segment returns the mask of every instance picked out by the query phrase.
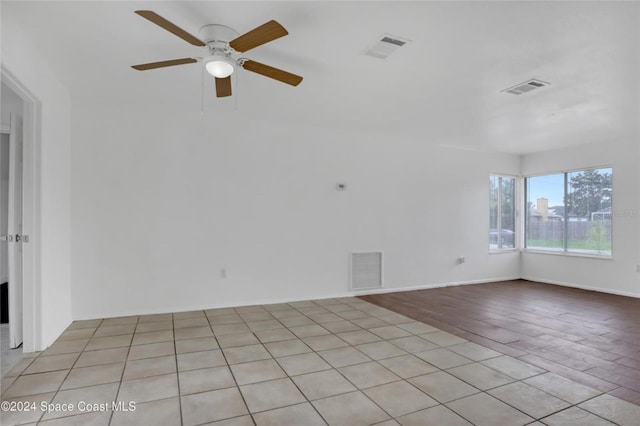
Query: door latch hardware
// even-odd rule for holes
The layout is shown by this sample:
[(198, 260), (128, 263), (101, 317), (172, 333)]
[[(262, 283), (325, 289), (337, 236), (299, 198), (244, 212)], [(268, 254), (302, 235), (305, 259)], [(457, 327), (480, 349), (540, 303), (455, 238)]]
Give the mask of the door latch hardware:
[(3, 235), (1, 236), (0, 237), (0, 242), (13, 242), (13, 235)]

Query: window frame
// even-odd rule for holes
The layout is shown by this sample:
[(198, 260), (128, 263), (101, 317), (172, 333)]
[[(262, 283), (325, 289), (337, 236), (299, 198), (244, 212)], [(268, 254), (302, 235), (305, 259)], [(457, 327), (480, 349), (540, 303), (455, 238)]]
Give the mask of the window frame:
[[(613, 214), (615, 201), (614, 192), (614, 168), (612, 164), (602, 165), (552, 171), (526, 175), (522, 176), (523, 194), (522, 204), (524, 207), (524, 216), (522, 222), (522, 242), (521, 251), (529, 253), (540, 254), (548, 254), (562, 256), (591, 258), (605, 260), (614, 260), (614, 243), (613, 234), (615, 213), (611, 217), (611, 250), (609, 254), (603, 253), (592, 253), (576, 251), (572, 251), (568, 248), (569, 240), (565, 237), (568, 233), (568, 227), (566, 203), (567, 192), (569, 187), (569, 174), (579, 172), (583, 172), (591, 170), (606, 169), (611, 169), (611, 208)], [(564, 210), (563, 221), (564, 225), (563, 244), (562, 250), (552, 250), (543, 247), (539, 248), (531, 247), (527, 247), (527, 232), (529, 220), (529, 216), (527, 207), (528, 197), (528, 179), (532, 178), (559, 174), (563, 174), (563, 200)]]
[[(494, 254), (516, 252), (520, 250), (520, 240), (521, 231), (520, 233), (519, 211), (518, 207), (520, 204), (520, 199), (521, 187), (520, 189), (521, 176), (512, 175), (501, 173), (489, 173), (489, 180), (493, 177), (513, 179), (514, 183), (513, 209), (514, 211), (514, 225), (513, 236), (514, 238), (513, 247), (500, 247), (492, 248), (490, 237), (488, 237), (488, 246), (490, 254)], [(501, 186), (499, 192), (498, 211), (497, 215), (498, 223), (501, 223), (501, 211), (502, 190)], [(489, 219), (489, 233), (492, 228)], [(489, 187), (489, 196), (491, 192), (491, 187)]]

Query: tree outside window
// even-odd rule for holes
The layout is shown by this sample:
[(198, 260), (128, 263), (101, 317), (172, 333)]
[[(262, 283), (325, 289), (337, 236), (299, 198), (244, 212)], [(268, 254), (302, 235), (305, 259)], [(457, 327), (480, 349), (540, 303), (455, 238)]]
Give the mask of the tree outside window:
[(576, 253), (610, 256), (612, 243), (611, 235), (612, 215), (612, 168), (597, 168), (549, 175), (530, 177), (525, 180), (527, 210), (525, 232), (525, 243), (527, 248)]

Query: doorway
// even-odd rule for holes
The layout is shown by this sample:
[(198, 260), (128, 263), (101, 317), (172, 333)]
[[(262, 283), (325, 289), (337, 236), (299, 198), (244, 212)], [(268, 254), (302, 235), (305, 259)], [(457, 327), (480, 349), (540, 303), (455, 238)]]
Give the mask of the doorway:
[(22, 260), (23, 222), (23, 179), (22, 120), (23, 106), (22, 99), (6, 86), (0, 89), (1, 107), (2, 107), (0, 137), (0, 257), (0, 282), (2, 286), (2, 318), (5, 323), (1, 327), (1, 344), (3, 370), (7, 369), (11, 363), (22, 358), (23, 328), (23, 264)]
[[(40, 325), (40, 258), (38, 241), (40, 217), (40, 186), (39, 177), (40, 155), (40, 104), (36, 97), (9, 72), (4, 67), (0, 67), (1, 82), (0, 87), (1, 112), (0, 117), (0, 163), (3, 177), (0, 194), (0, 235), (11, 237), (11, 242), (0, 242), (0, 284), (7, 283), (9, 323), (0, 324), (1, 371), (3, 376), (11, 364), (22, 358), (22, 352), (26, 353), (41, 350)], [(21, 275), (22, 284), (11, 291)], [(26, 234), (30, 237), (28, 244), (23, 238)], [(16, 210), (15, 205), (22, 206), (22, 212)], [(20, 236), (20, 242), (16, 243), (16, 235)], [(13, 181), (9, 182), (13, 171)], [(16, 187), (16, 183), (20, 183), (22, 187)], [(9, 350), (10, 346), (19, 348)], [(23, 143), (17, 144), (18, 138)], [(13, 243), (13, 251), (9, 248)], [(13, 257), (9, 259), (11, 252)]]

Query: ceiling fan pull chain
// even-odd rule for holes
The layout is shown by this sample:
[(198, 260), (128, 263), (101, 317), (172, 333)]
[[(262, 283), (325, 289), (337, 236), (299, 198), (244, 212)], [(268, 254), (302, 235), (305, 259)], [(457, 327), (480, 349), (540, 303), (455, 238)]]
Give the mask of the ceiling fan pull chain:
[(239, 94), (238, 90), (239, 84), (239, 76), (237, 76), (234, 80), (235, 89), (234, 90), (235, 98), (234, 103), (235, 101), (235, 111), (238, 111), (238, 104)]
[(205, 77), (204, 72), (205, 69), (202, 65), (201, 70), (201, 115), (204, 115), (204, 108), (205, 98), (204, 91), (205, 93), (204, 85), (205, 87), (204, 80)]

